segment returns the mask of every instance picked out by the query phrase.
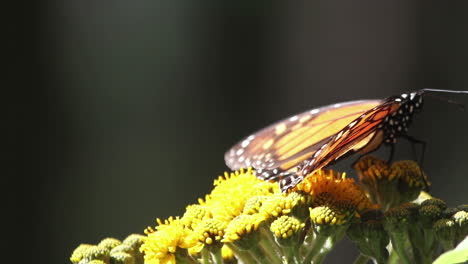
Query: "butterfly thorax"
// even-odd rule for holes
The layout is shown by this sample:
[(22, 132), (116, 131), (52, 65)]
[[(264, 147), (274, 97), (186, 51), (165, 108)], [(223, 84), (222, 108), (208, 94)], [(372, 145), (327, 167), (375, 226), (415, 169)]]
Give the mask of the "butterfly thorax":
[(395, 144), (398, 137), (407, 135), (408, 128), (411, 123), (413, 114), (422, 108), (423, 102), (422, 92), (418, 92), (406, 93), (399, 96), (392, 97), (387, 99), (387, 102), (394, 103), (399, 103), (399, 107), (389, 115), (385, 118), (383, 123), (379, 125), (379, 128), (383, 129), (384, 135), (384, 144)]

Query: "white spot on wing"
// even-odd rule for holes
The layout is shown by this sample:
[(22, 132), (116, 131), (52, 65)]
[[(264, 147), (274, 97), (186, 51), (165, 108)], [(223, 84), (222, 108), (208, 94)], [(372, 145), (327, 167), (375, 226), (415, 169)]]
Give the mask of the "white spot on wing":
[(310, 114), (316, 114), (321, 110), (318, 109), (314, 109), (310, 111)]
[(339, 132), (336, 137), (335, 140), (337, 140), (342, 136), (343, 132), (343, 130)]
[(243, 154), (244, 153), (244, 149), (242, 148), (241, 148), (236, 151), (236, 155), (239, 156)]
[(298, 116), (296, 116), (298, 115), (294, 116), (289, 119), (290, 121), (294, 121), (298, 120)]

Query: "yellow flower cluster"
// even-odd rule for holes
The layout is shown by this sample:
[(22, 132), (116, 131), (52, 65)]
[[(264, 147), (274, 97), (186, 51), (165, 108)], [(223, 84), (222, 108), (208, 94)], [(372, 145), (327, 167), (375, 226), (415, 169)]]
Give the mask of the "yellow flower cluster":
[(436, 248), (441, 246), (446, 250), (451, 250), (468, 235), (468, 204), (449, 209), (443, 200), (433, 198), (422, 190), (430, 185), (421, 168), (413, 161), (399, 161), (391, 164), (368, 155), (355, 163), (354, 167), (359, 177), (359, 183), (343, 174), (329, 170), (320, 170), (307, 175), (297, 186), (285, 193), (281, 192), (277, 183), (259, 180), (251, 168), (224, 174), (214, 181), (214, 189), (196, 204), (188, 205), (182, 217), (171, 217), (165, 220), (157, 219), (157, 227), (148, 227), (145, 231), (146, 236), (132, 235), (121, 241), (111, 238), (104, 239), (97, 245), (82, 244), (73, 253), (69, 260), (76, 264), (101, 264), (120, 263), (124, 264), (227, 263), (320, 263), (336, 244), (346, 235), (356, 244), (362, 254), (358, 262), (363, 263), (371, 259), (377, 263), (387, 263), (392, 257), (394, 262), (411, 263), (430, 263), (435, 257)]
[[(145, 254), (145, 263), (175, 263), (176, 258), (195, 259), (206, 256), (206, 250), (211, 251), (211, 258), (221, 257), (227, 259), (235, 256), (242, 258), (242, 253), (239, 249), (257, 244), (258, 234), (268, 232), (268, 236), (286, 239), (297, 233), (305, 227), (305, 222), (309, 219), (321, 224), (337, 225), (345, 223), (350, 217), (363, 210), (376, 207), (367, 198), (363, 190), (351, 179), (347, 179), (344, 174), (336, 173), (330, 170), (317, 172), (309, 176), (295, 189), (288, 193), (281, 193), (277, 183), (263, 181), (256, 178), (252, 169), (242, 170), (231, 173), (226, 173), (214, 181), (214, 189), (204, 199), (200, 199), (198, 204), (189, 205), (181, 218), (170, 218), (164, 221), (157, 219), (158, 225), (155, 230), (149, 227), (146, 231), (147, 237), (141, 249)], [(320, 208), (326, 207), (328, 211), (322, 211), (319, 218), (308, 212), (315, 207)], [(261, 246), (268, 247), (265, 243)], [(328, 196), (332, 198), (323, 199)]]
[(114, 263), (124, 263), (122, 264), (132, 263), (136, 264), (143, 263), (143, 255), (139, 250), (145, 238), (144, 236), (136, 234), (130, 235), (122, 241), (114, 238), (106, 238), (100, 241), (97, 245), (85, 244), (79, 245), (73, 252), (70, 258), (71, 263), (76, 264), (84, 264), (99, 263), (103, 264)]

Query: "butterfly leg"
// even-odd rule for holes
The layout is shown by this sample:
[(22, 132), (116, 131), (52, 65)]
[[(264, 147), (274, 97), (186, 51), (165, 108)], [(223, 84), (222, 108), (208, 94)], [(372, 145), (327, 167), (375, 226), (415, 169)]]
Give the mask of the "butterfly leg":
[(387, 160), (387, 163), (390, 164), (393, 160), (393, 159), (395, 152), (395, 144), (391, 144), (389, 145), (390, 147), (390, 152), (389, 156)]
[(423, 164), (425, 151), (426, 147), (426, 142), (421, 140), (419, 140), (407, 135), (406, 135), (403, 137), (413, 144), (413, 151), (414, 149), (414, 145), (416, 144), (420, 144), (422, 149), (422, 151), (419, 164), (420, 166), (421, 173), (423, 181), (424, 181), (425, 186), (424, 190), (429, 191), (429, 186), (424, 176), (423, 172), (421, 168)]
[(424, 163), (424, 158), (426, 147), (426, 142), (421, 140), (419, 140), (407, 135), (404, 135), (403, 138), (404, 138), (410, 142), (412, 143), (413, 149), (414, 149), (415, 144), (417, 144), (421, 145), (422, 151), (419, 162), (419, 163), (422, 167), (423, 161)]

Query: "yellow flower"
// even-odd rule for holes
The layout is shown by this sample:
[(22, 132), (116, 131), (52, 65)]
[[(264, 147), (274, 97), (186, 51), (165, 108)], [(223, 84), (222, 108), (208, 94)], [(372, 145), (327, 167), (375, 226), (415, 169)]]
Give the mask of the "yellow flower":
[(129, 264), (138, 263), (137, 261), (136, 263), (134, 256), (131, 255), (131, 254), (123, 252), (116, 252), (111, 255), (111, 257), (112, 263), (116, 263)]
[(295, 190), (298, 192), (303, 192), (312, 196), (313, 206), (319, 206), (332, 203), (339, 203), (341, 204), (346, 203), (359, 211), (363, 211), (367, 209), (375, 209), (376, 207), (367, 197), (365, 191), (357, 185), (353, 179), (348, 179), (344, 173), (338, 173), (331, 170), (320, 170), (308, 176), (300, 183), (296, 186)]
[(186, 211), (181, 219), (182, 223), (186, 226), (192, 229), (195, 229), (198, 224), (203, 220), (205, 219), (212, 218), (212, 214), (209, 207), (205, 205), (195, 204), (187, 206)]
[(81, 261), (84, 255), (84, 254), (88, 248), (92, 247), (94, 245), (86, 244), (80, 244), (73, 252), (70, 258), (70, 261), (75, 264)]
[[(291, 192), (286, 194), (284, 193), (276, 193), (263, 199), (261, 206), (259, 209), (259, 213), (263, 215), (268, 219), (278, 217), (283, 215), (290, 214), (293, 210), (293, 209), (302, 205), (306, 205), (309, 200), (310, 200), (310, 196), (301, 193), (295, 192)], [(307, 207), (302, 209), (307, 210)]]
[(84, 259), (88, 261), (95, 260), (101, 260), (107, 263), (109, 260), (110, 251), (108, 248), (102, 247), (95, 245), (88, 247), (83, 254), (83, 259)]
[(348, 210), (343, 210), (330, 204), (328, 205), (318, 206), (310, 209), (310, 218), (314, 224), (323, 225), (341, 225), (345, 223), (349, 220), (351, 214)]
[(254, 232), (259, 228), (260, 224), (264, 222), (265, 218), (260, 214), (253, 215), (242, 215), (238, 216), (231, 221), (226, 228), (224, 237), (222, 240), (223, 243), (233, 242), (242, 238)]
[(407, 160), (396, 162), (390, 165), (386, 162), (371, 156), (366, 156), (358, 161), (354, 166), (358, 174), (360, 180), (367, 189), (372, 200), (380, 204), (382, 208), (387, 209), (406, 202), (412, 201), (417, 198), (423, 189), (429, 185), (426, 176), (415, 161)]
[(297, 219), (293, 217), (284, 215), (272, 222), (271, 226), (270, 224), (270, 229), (273, 234), (278, 238), (286, 239), (294, 235), (295, 234), (305, 226), (305, 224), (301, 222)]
[(102, 240), (101, 241), (98, 245), (98, 246), (109, 249), (110, 250), (119, 245), (122, 243), (120, 240), (113, 238), (106, 238)]
[(248, 215), (251, 214), (255, 214), (260, 212), (260, 208), (261, 208), (265, 200), (269, 198), (269, 196), (253, 196), (247, 200), (243, 209), (242, 214)]
[(224, 235), (225, 230), (228, 223), (215, 219), (206, 219), (201, 221), (195, 230), (194, 229), (193, 235), (199, 242), (205, 244), (210, 245), (221, 240)]
[(267, 182), (257, 179), (250, 168), (246, 171), (242, 170), (231, 173), (225, 173), (223, 178), (220, 176), (214, 183), (215, 187), (209, 195), (207, 195), (205, 201), (201, 201), (201, 204), (208, 206), (213, 215), (214, 218), (227, 222), (241, 214), (247, 201), (254, 196), (258, 196), (267, 195), (279, 192), (278, 184)]
[(140, 249), (145, 253), (144, 259), (146, 264), (157, 264), (162, 263), (175, 264), (175, 253), (180, 249), (187, 249), (195, 246), (196, 242), (190, 234), (190, 230), (186, 228), (178, 218), (170, 218), (162, 222), (159, 218), (158, 221), (157, 232), (150, 228), (144, 231), (147, 235), (143, 244)]

